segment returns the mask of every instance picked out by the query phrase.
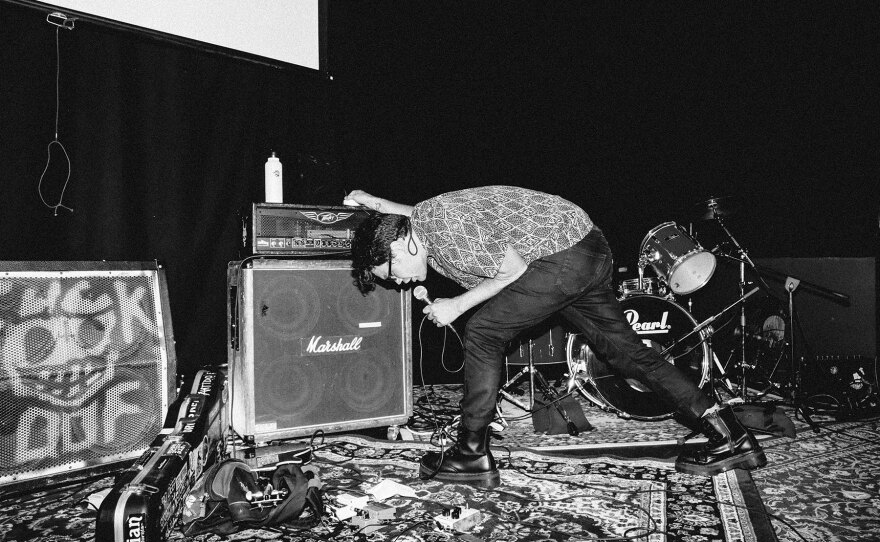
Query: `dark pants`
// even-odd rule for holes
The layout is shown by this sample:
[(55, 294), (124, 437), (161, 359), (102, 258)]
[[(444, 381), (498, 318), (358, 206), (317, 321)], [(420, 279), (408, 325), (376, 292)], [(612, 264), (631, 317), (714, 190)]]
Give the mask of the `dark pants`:
[(626, 377), (640, 381), (680, 413), (693, 419), (699, 418), (713, 403), (685, 374), (660, 356), (658, 352), (644, 344), (627, 322), (613, 291), (612, 280), (612, 254), (602, 232), (596, 227), (587, 236), (571, 248), (532, 262), (523, 275), (492, 298), (467, 322), (465, 338), (465, 361), (464, 395), (461, 403), (463, 424), (469, 429), (477, 430), (489, 424), (494, 418), (499, 383), (504, 366), (504, 347), (524, 330), (540, 323), (555, 313), (560, 313), (578, 330), (582, 333), (595, 351), (605, 356), (609, 364)]

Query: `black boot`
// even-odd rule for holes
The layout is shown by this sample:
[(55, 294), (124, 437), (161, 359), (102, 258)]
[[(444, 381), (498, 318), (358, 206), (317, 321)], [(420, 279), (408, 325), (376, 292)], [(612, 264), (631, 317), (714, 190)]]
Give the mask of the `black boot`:
[(731, 407), (727, 406), (701, 417), (702, 431), (709, 441), (699, 450), (683, 452), (676, 461), (676, 470), (680, 472), (710, 476), (735, 468), (750, 469), (762, 467), (767, 463), (764, 453), (753, 434), (740, 423)]
[(420, 462), (420, 478), (427, 479), (434, 477), (440, 480), (462, 482), (478, 482), (482, 485), (493, 487), (497, 486), (500, 481), (500, 476), (488, 444), (491, 429), (487, 426), (475, 431), (468, 430), (462, 422), (459, 426), (457, 443), (442, 453), (430, 452), (424, 455)]

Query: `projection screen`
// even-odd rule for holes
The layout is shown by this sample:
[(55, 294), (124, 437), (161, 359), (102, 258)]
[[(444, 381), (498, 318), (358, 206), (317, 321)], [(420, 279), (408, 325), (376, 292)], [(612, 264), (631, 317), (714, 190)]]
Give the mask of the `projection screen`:
[(227, 54), (244, 53), (243, 58), (293, 65), (323, 71), (326, 24), (326, 0), (124, 0), (59, 0), (37, 1), (16, 2), (43, 8), (48, 13), (56, 10), (66, 15), (148, 32), (169, 39), (193, 45), (206, 44)]

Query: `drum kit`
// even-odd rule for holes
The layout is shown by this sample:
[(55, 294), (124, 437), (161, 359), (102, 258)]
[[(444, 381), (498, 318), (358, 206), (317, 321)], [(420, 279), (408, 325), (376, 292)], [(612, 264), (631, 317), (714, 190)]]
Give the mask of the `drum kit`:
[[(697, 221), (712, 221), (718, 224), (729, 242), (718, 246), (733, 246), (732, 255), (716, 249), (705, 250), (691, 233), (674, 222), (665, 222), (651, 229), (642, 240), (638, 255), (638, 277), (623, 280), (620, 285), (618, 300), (627, 320), (645, 344), (659, 351), (664, 358), (678, 367), (701, 389), (719, 399), (716, 386), (723, 386), (731, 396), (741, 395), (745, 401), (751, 392), (746, 381), (758, 365), (757, 357), (767, 353), (766, 345), (773, 344), (776, 352), (784, 349), (786, 321), (776, 314), (757, 324), (748, 322), (745, 301), (761, 289), (757, 286), (746, 292), (746, 266), (755, 271), (757, 284), (766, 287), (751, 259), (724, 223), (724, 219), (737, 211), (735, 198), (713, 198), (695, 204), (691, 217)], [(568, 393), (580, 392), (593, 404), (620, 417), (644, 420), (656, 420), (672, 417), (673, 409), (638, 381), (620, 376), (592, 349), (582, 334), (558, 325), (543, 335), (529, 334), (508, 346), (507, 364), (527, 364), (525, 371), (535, 372), (534, 364), (567, 363)], [(716, 314), (698, 323), (689, 310), (678, 303), (678, 296), (689, 296), (706, 285), (716, 272), (717, 256), (738, 262), (740, 274), (738, 298)], [(739, 325), (734, 329), (738, 344), (738, 385), (732, 382), (712, 349), (713, 323), (724, 315), (727, 323), (736, 319), (733, 310), (739, 307)], [(780, 358), (768, 355), (769, 360), (760, 364), (776, 363), (769, 370), (771, 375), (778, 369)], [(644, 276), (648, 266), (656, 273), (656, 277)], [(764, 384), (773, 379), (763, 378)]]

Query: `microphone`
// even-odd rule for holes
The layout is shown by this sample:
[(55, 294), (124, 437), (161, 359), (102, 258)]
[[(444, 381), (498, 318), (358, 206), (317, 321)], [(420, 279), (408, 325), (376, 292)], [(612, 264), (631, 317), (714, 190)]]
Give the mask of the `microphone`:
[(420, 285), (413, 289), (413, 296), (429, 305), (433, 304), (433, 300), (429, 296), (427, 290), (424, 286)]
[[(413, 292), (413, 296), (429, 305), (433, 305), (433, 300), (429, 296), (427, 290), (424, 286), (420, 285), (414, 288)], [(452, 330), (455, 335), (459, 338), (459, 342), (461, 339), (455, 327), (451, 323), (444, 326)]]

